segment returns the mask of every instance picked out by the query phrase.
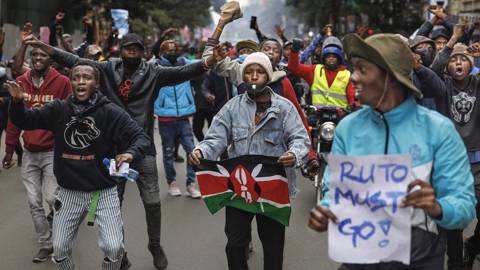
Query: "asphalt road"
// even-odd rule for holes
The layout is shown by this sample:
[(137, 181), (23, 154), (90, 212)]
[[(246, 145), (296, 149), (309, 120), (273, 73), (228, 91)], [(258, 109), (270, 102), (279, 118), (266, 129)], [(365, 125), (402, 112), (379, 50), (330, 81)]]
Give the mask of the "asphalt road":
[[(157, 159), (161, 192), (162, 212), (162, 242), (169, 260), (169, 270), (216, 270), (227, 269), (226, 258), (224, 251), (226, 240), (224, 233), (224, 210), (212, 216), (201, 200), (194, 200), (184, 196), (172, 198), (167, 195), (167, 186), (160, 154)], [(0, 175), (0, 270), (13, 269), (31, 269), (40, 270), (55, 269), (54, 264), (50, 261), (35, 265), (31, 260), (37, 249), (33, 225), (26, 200), (25, 190), (21, 181), (20, 168), (15, 167), (9, 170), (3, 170)], [(338, 264), (328, 259), (327, 241), (326, 234), (318, 234), (307, 228), (307, 219), (314, 200), (314, 195), (311, 182), (300, 177), (299, 182), (301, 193), (292, 202), (292, 210), (291, 225), (287, 228), (285, 245), (284, 270), (324, 270), (337, 269)], [(144, 210), (135, 184), (128, 183), (123, 210), (123, 215), (126, 234), (126, 247), (133, 269), (154, 270), (151, 257), (147, 249), (147, 239)], [(74, 249), (74, 259), (77, 269), (100, 269), (102, 254), (97, 245), (97, 228), (87, 226), (85, 220), (79, 230)], [(254, 225), (253, 240), (254, 250), (250, 257), (249, 264), (251, 270), (263, 269), (262, 249)], [(178, 182), (184, 191), (185, 163), (176, 163)], [(156, 134), (156, 145), (160, 153), (159, 138)], [(0, 155), (2, 159), (4, 150), (0, 147)], [(472, 228), (468, 228), (467, 233), (471, 233)]]

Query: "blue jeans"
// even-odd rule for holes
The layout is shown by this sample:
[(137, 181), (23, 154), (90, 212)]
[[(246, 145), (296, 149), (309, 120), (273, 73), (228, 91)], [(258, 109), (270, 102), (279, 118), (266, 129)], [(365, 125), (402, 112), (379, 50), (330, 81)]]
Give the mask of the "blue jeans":
[[(191, 153), (195, 146), (194, 147), (193, 133), (192, 128), (188, 120), (178, 120), (180, 121), (168, 122), (159, 122), (159, 131), (162, 141), (163, 161), (167, 182), (169, 184), (176, 180), (176, 173), (174, 165), (174, 154), (175, 142), (178, 137), (180, 139), (180, 143), (184, 149), (187, 154)], [(195, 182), (195, 173), (192, 166), (186, 162), (187, 176), (187, 180), (186, 184), (187, 186)]]

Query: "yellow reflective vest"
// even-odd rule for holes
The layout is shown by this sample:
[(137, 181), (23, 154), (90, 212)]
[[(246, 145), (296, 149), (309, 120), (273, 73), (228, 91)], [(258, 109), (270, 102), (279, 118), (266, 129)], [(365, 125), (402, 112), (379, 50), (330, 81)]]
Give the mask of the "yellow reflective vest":
[(313, 83), (311, 87), (312, 101), (312, 105), (319, 107), (333, 106), (343, 108), (347, 108), (348, 104), (346, 93), (351, 73), (347, 70), (338, 71), (336, 77), (331, 86), (328, 85), (327, 77), (325, 73), (325, 69), (324, 65), (318, 64), (315, 68), (314, 78)]

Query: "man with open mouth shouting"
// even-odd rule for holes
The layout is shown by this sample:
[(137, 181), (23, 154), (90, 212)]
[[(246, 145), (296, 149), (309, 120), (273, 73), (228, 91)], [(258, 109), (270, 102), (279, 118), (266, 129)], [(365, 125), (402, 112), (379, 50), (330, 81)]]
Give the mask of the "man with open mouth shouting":
[[(23, 157), (22, 176), (35, 229), (40, 250), (33, 258), (33, 262), (37, 263), (46, 261), (53, 251), (52, 245), (51, 216), (57, 190), (57, 183), (53, 171), (53, 151), (54, 143), (52, 131), (36, 129), (23, 131), (23, 139), (25, 150)], [(30, 53), (31, 63), (31, 69), (17, 78), (17, 82), (23, 86), (27, 95), (24, 101), (27, 108), (39, 108), (56, 99), (66, 99), (71, 93), (71, 85), (69, 79), (57, 72), (54, 68), (50, 67), (52, 61), (49, 55), (43, 50), (35, 47)], [(20, 135), (22, 131), (9, 121), (6, 131), (6, 151), (3, 161), (3, 168), (9, 168), (13, 166), (12, 157), (19, 140)], [(27, 48), (26, 41), (30, 36), (26, 36), (17, 52), (17, 60), (22, 64)], [(47, 202), (49, 209), (44, 209), (43, 200)]]

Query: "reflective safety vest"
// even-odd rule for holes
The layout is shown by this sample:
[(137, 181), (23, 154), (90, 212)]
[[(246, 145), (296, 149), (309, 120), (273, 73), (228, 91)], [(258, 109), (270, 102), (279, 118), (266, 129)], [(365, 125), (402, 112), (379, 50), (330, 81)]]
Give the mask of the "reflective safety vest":
[(333, 106), (343, 108), (347, 108), (348, 104), (346, 93), (347, 88), (349, 80), (351, 73), (347, 70), (338, 71), (338, 72), (331, 86), (328, 85), (327, 77), (324, 69), (324, 65), (318, 64), (315, 68), (314, 78), (313, 83), (311, 87), (312, 99), (312, 105), (318, 107), (322, 107)]

